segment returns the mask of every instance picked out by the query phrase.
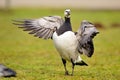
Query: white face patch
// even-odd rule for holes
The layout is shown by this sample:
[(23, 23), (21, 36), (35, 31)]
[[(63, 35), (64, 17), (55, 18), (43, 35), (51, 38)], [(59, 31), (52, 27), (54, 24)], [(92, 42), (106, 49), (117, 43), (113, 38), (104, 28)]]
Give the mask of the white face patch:
[(70, 9), (67, 9), (64, 11), (69, 12), (70, 12)]
[(70, 15), (70, 9), (66, 9), (64, 12), (64, 15), (67, 17), (71, 16)]

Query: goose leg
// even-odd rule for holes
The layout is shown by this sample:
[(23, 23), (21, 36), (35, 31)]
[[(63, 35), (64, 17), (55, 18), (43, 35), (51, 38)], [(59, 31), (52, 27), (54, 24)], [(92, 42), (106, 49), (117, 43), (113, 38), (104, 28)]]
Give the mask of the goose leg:
[(71, 76), (73, 76), (74, 72), (75, 63), (74, 63), (72, 59), (71, 58), (72, 68), (72, 72)]
[(69, 74), (66, 67), (66, 60), (62, 58), (62, 60), (64, 67), (65, 71), (65, 75), (69, 75)]

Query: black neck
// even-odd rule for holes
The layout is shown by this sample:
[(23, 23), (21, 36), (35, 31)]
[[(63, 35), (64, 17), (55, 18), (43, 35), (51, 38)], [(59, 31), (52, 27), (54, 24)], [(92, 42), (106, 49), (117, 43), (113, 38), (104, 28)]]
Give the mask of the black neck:
[[(65, 17), (65, 21), (66, 25), (68, 25), (67, 29), (68, 31), (72, 31), (71, 23), (70, 18), (71, 17)], [(68, 29), (68, 27), (69, 27), (69, 28)]]
[(65, 17), (65, 21), (63, 25), (57, 30), (57, 34), (60, 35), (67, 31), (72, 31), (72, 29), (71, 25), (70, 18)]
[(70, 23), (70, 18), (66, 17), (65, 18), (65, 22)]

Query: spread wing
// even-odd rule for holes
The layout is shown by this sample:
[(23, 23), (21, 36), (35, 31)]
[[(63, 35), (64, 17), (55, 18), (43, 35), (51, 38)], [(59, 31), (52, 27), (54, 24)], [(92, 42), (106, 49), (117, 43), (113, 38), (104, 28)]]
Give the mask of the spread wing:
[(82, 54), (83, 53), (89, 57), (91, 57), (94, 52), (94, 47), (93, 40), (91, 40), (95, 37), (93, 36), (97, 36), (95, 35), (99, 33), (95, 26), (91, 23), (85, 20), (83, 21), (82, 21), (81, 25), (76, 35), (76, 36), (78, 40), (78, 47), (77, 48), (78, 52)]
[(35, 37), (44, 38), (42, 39), (47, 39), (51, 38), (54, 32), (58, 29), (59, 29), (59, 28), (64, 22), (64, 20), (59, 16), (48, 16), (46, 17), (45, 17), (37, 19), (31, 20), (27, 19), (23, 20), (12, 20), (14, 21), (13, 25), (14, 24), (19, 26), (19, 28), (23, 28), (24, 31), (30, 31), (29, 34), (34, 34)]

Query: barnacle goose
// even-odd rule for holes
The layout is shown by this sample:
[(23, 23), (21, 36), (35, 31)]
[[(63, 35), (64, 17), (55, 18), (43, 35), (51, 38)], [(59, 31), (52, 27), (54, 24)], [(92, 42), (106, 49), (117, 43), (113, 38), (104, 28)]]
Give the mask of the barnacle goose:
[(70, 9), (66, 9), (64, 12), (64, 20), (59, 16), (48, 16), (37, 19), (30, 19), (18, 20), (14, 20), (14, 24), (19, 26), (19, 28), (23, 28), (25, 32), (26, 31), (30, 31), (29, 34), (33, 34), (36, 38), (37, 37), (45, 39), (52, 39), (55, 46), (61, 57), (64, 67), (65, 71), (65, 75), (69, 75), (68, 71), (66, 67), (66, 61), (68, 61), (72, 63), (72, 71), (71, 75), (73, 75), (74, 70), (74, 66), (77, 65), (84, 66), (88, 66), (82, 59), (80, 56), (80, 54), (84, 54), (88, 56), (89, 57), (91, 57), (94, 51), (93, 39), (99, 32), (93, 24), (85, 20), (82, 21), (80, 26), (77, 32), (73, 32), (72, 29), (70, 19)]
[(16, 76), (16, 72), (13, 70), (9, 68), (2, 64), (0, 64), (0, 77), (15, 77)]

